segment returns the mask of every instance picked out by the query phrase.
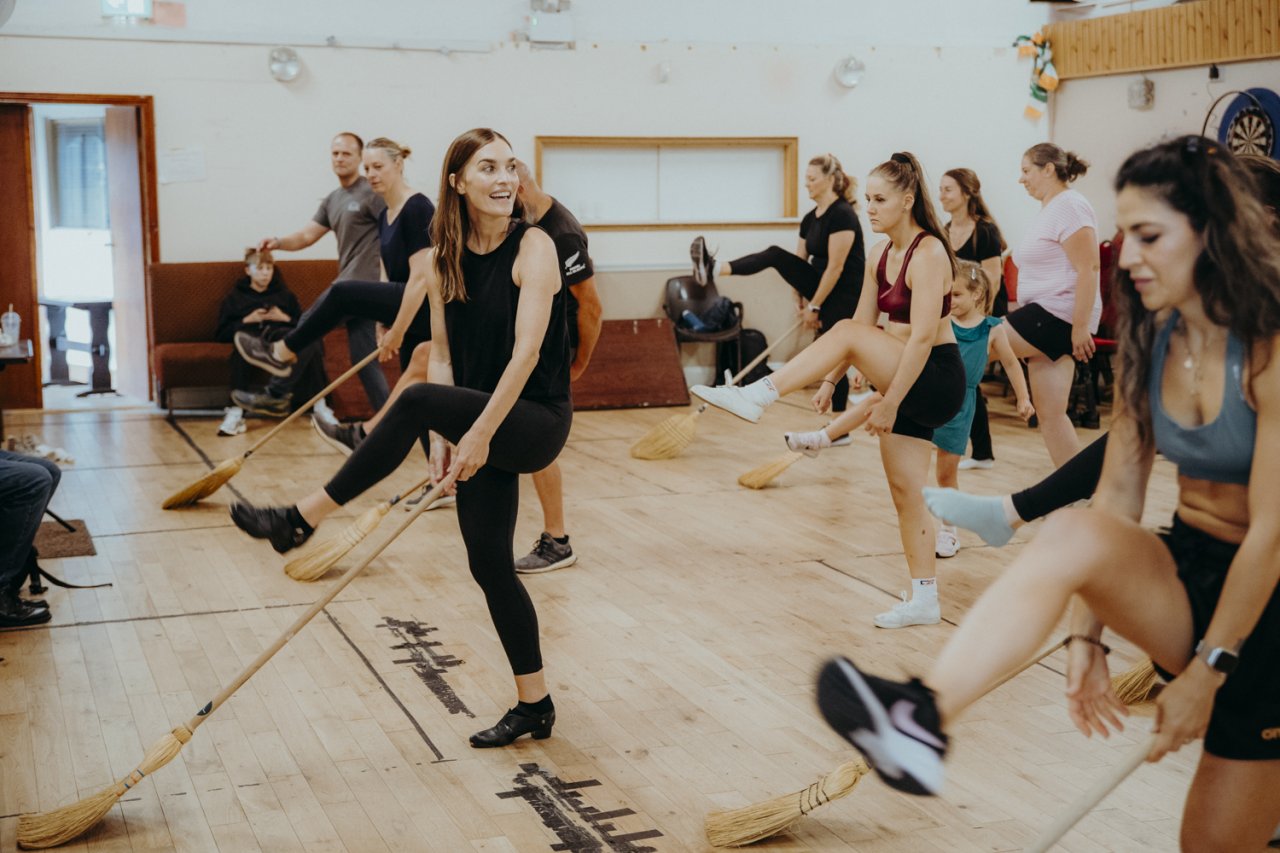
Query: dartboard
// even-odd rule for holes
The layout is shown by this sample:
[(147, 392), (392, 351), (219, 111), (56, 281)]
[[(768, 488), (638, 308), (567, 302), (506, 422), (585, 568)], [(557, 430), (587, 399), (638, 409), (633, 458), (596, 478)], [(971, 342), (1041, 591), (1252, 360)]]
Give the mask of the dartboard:
[(1280, 156), (1280, 149), (1277, 145), (1277, 138), (1280, 131), (1280, 97), (1275, 92), (1261, 88), (1253, 88), (1237, 96), (1228, 106), (1219, 127), (1218, 139), (1233, 152), (1239, 154), (1251, 154), (1274, 157)]

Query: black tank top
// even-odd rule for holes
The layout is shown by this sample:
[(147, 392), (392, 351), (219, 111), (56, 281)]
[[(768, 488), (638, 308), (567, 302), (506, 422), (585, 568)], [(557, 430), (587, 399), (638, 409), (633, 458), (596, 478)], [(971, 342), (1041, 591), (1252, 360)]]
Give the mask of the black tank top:
[[(492, 393), (512, 357), (515, 340), (516, 316), (521, 290), (513, 281), (512, 271), (524, 233), (532, 226), (518, 221), (497, 249), (483, 255), (464, 248), (461, 265), (468, 298), (466, 302), (453, 301), (445, 305), (445, 318), (455, 385)], [(569, 355), (564, 289), (562, 284), (553, 299), (549, 322), (540, 348), (539, 359), (519, 396), (523, 399), (542, 401), (559, 401), (569, 399)]]

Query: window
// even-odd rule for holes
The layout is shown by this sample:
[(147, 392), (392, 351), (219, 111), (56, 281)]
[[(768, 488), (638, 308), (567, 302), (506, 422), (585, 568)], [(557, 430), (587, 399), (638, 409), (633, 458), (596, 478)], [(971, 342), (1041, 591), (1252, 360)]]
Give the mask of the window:
[(50, 172), (54, 185), (51, 189), (53, 227), (89, 229), (107, 229), (108, 224), (104, 127), (103, 120), (49, 120), (53, 167)]
[(793, 137), (715, 138), (677, 137), (540, 137), (536, 139), (537, 173), (540, 184), (576, 214), (585, 226), (597, 229), (636, 230), (697, 227), (776, 227), (797, 214), (797, 140)]

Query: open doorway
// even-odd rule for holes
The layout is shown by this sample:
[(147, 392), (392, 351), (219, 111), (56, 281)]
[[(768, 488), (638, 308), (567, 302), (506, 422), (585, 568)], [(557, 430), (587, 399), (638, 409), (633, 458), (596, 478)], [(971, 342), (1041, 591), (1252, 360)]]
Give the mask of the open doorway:
[(10, 247), (26, 257), (0, 281), (0, 301), (23, 316), (21, 336), (32, 340), (33, 362), (7, 369), (0, 380), (4, 408), (74, 409), (146, 404), (151, 395), (146, 287), (146, 263), (158, 257), (155, 201), (153, 116), (150, 97), (0, 93), (0, 184), (7, 185), (3, 201), (25, 214), (0, 221), (0, 247)]

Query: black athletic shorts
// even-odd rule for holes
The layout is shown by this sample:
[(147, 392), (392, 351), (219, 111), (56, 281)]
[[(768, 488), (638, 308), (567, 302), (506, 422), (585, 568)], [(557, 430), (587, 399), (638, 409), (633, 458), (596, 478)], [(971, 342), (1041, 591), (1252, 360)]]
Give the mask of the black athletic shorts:
[(1039, 304), (1029, 303), (1006, 315), (1004, 319), (1021, 337), (1051, 360), (1056, 361), (1060, 357), (1072, 355), (1072, 325), (1050, 313)]
[(894, 434), (918, 438), (928, 441), (932, 439), (934, 430), (950, 421), (962, 408), (966, 394), (965, 369), (957, 343), (948, 343), (933, 347), (919, 376), (900, 404), (896, 420), (891, 431)]
[[(1241, 649), (1239, 665), (1217, 692), (1205, 740), (1205, 751), (1217, 757), (1232, 760), (1280, 760), (1280, 675), (1276, 672), (1280, 657), (1280, 590), (1279, 586), (1273, 593), (1260, 619)], [(1221, 541), (1184, 522), (1175, 515), (1172, 526), (1159, 534), (1175, 562), (1179, 579), (1185, 587), (1191, 607), (1193, 622), (1193, 647), (1203, 638), (1217, 605), (1227, 573), (1240, 545)], [(1156, 670), (1166, 680), (1172, 680), (1173, 676), (1157, 665)]]

